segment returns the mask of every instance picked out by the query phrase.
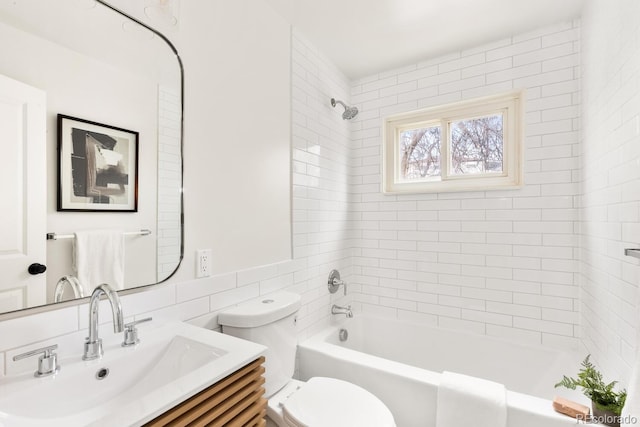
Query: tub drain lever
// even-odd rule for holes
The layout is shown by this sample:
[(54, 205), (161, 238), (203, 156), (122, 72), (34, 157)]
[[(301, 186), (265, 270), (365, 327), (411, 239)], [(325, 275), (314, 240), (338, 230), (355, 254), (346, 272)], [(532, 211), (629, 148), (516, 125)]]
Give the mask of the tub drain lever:
[(347, 282), (340, 279), (340, 274), (338, 270), (334, 269), (330, 272), (328, 279), (328, 289), (331, 294), (336, 293), (339, 287), (343, 286), (344, 295), (348, 294), (347, 293)]

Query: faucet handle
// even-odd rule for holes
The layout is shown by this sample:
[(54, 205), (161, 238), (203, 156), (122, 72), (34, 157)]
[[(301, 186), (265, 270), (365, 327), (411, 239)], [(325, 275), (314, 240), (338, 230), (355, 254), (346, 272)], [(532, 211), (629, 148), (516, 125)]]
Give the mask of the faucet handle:
[(330, 293), (335, 293), (341, 285), (343, 287), (344, 295), (347, 296), (347, 282), (342, 280), (341, 279), (340, 274), (338, 270), (335, 269), (330, 272), (328, 279), (328, 288)]
[(36, 377), (42, 377), (55, 374), (61, 369), (57, 363), (57, 354), (52, 352), (58, 348), (57, 344), (49, 346), (26, 352), (13, 357), (13, 361), (17, 361), (43, 353), (38, 359), (38, 368), (33, 375)]
[(124, 331), (124, 340), (121, 347), (127, 347), (134, 346), (140, 342), (138, 336), (138, 332), (136, 326), (141, 323), (147, 322), (152, 320), (152, 317), (146, 318), (131, 322), (124, 325), (125, 330)]
[(141, 323), (147, 322), (152, 320), (152, 317), (150, 317), (142, 319), (127, 323), (123, 326), (127, 329), (132, 330), (136, 328), (134, 327)]
[(347, 294), (347, 282), (342, 280), (334, 279), (334, 284), (336, 284), (338, 286), (343, 286), (343, 290), (345, 297)]

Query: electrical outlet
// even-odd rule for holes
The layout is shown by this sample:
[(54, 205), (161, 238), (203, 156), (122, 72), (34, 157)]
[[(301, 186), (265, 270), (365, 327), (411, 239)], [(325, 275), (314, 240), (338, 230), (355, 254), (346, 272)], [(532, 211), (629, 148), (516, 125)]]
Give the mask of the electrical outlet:
[(197, 262), (196, 269), (196, 275), (198, 278), (207, 277), (211, 275), (211, 249), (203, 249), (197, 251), (196, 264)]

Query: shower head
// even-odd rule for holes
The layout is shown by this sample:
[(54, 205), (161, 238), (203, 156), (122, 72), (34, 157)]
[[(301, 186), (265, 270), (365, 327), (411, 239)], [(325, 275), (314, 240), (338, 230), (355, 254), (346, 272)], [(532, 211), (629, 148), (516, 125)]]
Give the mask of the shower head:
[(343, 102), (332, 97), (331, 102), (332, 107), (335, 107), (337, 103), (341, 104), (345, 109), (345, 110), (342, 115), (343, 120), (348, 120), (352, 119), (356, 117), (358, 113), (358, 109), (355, 107), (350, 107), (348, 106)]

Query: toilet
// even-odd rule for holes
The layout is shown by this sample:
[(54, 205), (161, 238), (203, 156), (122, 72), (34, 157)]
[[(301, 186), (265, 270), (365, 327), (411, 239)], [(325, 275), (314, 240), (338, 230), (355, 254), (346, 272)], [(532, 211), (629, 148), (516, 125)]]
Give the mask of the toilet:
[(265, 396), (268, 400), (267, 411), (267, 426), (278, 427), (396, 427), (392, 414), (382, 401), (366, 390), (352, 383), (332, 378), (314, 377), (305, 382), (293, 379), (297, 343), (296, 334), (297, 313), (301, 304), (301, 296), (290, 292), (282, 291), (277, 293), (241, 304), (219, 314), (218, 320), (224, 333), (264, 345), (268, 348), (265, 354)]

